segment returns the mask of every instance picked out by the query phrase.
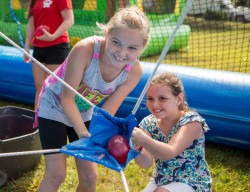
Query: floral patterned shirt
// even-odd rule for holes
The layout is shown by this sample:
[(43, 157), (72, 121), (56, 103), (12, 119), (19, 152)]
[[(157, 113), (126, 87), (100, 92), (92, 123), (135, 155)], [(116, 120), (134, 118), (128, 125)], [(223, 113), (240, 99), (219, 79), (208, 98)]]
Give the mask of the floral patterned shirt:
[[(185, 183), (193, 187), (196, 192), (211, 192), (211, 185), (212, 181), (211, 177), (207, 163), (205, 159), (205, 138), (204, 134), (199, 140), (194, 140), (192, 144), (186, 149), (176, 157), (170, 160), (162, 160), (155, 158), (155, 168), (153, 176), (157, 185), (160, 186), (165, 185), (172, 182), (180, 182)], [(166, 143), (168, 143), (178, 130), (184, 125), (190, 122), (201, 122), (203, 127), (203, 131), (207, 132), (209, 129), (205, 121), (197, 112), (193, 111), (189, 111), (183, 116), (181, 118), (178, 123), (174, 125), (174, 126), (170, 132), (169, 135), (165, 135), (161, 130), (158, 125), (157, 120), (152, 114), (146, 117), (141, 121), (140, 126), (141, 127), (150, 133), (153, 139)]]

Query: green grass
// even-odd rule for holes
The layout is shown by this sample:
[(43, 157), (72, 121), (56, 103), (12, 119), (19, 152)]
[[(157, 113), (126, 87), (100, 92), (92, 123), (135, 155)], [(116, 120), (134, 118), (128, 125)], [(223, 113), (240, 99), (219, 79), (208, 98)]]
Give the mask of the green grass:
[[(191, 27), (191, 32), (188, 47), (181, 50), (177, 52), (168, 52), (162, 63), (173, 64), (175, 65), (196, 67), (237, 72), (250, 73), (250, 33), (248, 32), (250, 28), (250, 23), (231, 22), (225, 21), (209, 21), (199, 18), (189, 16), (186, 20), (186, 24)], [(142, 58), (143, 61), (154, 62), (158, 61), (159, 55), (146, 58)]]
[[(209, 143), (206, 143), (206, 158), (210, 167), (213, 181), (213, 192), (250, 192), (250, 167), (248, 154), (249, 152), (217, 145)], [(0, 192), (35, 192), (42, 178), (44, 169), (44, 160), (42, 157), (40, 163), (35, 168), (18, 179), (8, 183), (7, 185), (0, 190)], [(107, 169), (106, 167), (99, 165), (99, 176), (97, 186), (97, 192), (121, 192), (125, 190), (119, 173), (115, 171)], [(128, 185), (131, 192), (139, 192), (148, 182), (152, 172), (152, 169), (144, 170), (140, 168), (133, 161), (126, 167), (125, 173)], [(77, 175), (73, 157), (68, 156), (67, 160), (68, 172), (66, 180), (60, 188), (59, 192), (74, 192), (77, 185)]]

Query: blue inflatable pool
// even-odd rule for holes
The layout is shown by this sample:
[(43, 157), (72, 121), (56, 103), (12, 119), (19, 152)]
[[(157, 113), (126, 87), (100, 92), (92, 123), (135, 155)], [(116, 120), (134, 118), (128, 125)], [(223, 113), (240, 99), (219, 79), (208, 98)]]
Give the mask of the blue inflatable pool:
[[(228, 72), (216, 70), (201, 69), (189, 67), (181, 67), (163, 64), (158, 68), (157, 73), (164, 71), (168, 71), (176, 73), (182, 79), (185, 89), (188, 102), (191, 108), (196, 110), (206, 119), (208, 124), (211, 129), (206, 136), (206, 141), (226, 145), (229, 146), (250, 150), (250, 118), (249, 114), (250, 110), (250, 75), (242, 73)], [(22, 103), (33, 104), (35, 92), (31, 69), (31, 65), (24, 63), (22, 59), (23, 55), (20, 51), (13, 47), (0, 46), (0, 98), (12, 100)], [(143, 76), (137, 86), (126, 99), (119, 110), (117, 116), (124, 117), (131, 113), (149, 77), (157, 64), (142, 62), (143, 70)], [(138, 122), (149, 113), (145, 105), (145, 100), (143, 100), (135, 115), (136, 115)]]

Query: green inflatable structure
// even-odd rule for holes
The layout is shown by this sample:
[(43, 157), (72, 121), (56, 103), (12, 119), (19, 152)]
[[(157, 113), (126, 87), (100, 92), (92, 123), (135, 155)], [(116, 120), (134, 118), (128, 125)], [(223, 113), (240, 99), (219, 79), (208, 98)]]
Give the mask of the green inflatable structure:
[[(184, 8), (185, 4), (185, 0), (130, 0), (129, 3), (135, 5), (145, 12), (151, 23), (151, 38), (148, 46), (142, 55), (144, 57), (160, 54), (173, 31), (180, 14)], [(96, 27), (96, 22), (105, 23), (108, 21), (108, 1), (98, 0), (73, 0), (73, 7), (75, 23), (69, 30), (69, 34), (72, 46), (81, 39), (89, 36), (101, 34), (100, 29)], [(1, 32), (20, 45), (24, 41), (27, 24), (26, 14), (27, 15), (27, 1), (23, 0), (0, 0), (0, 28)], [(191, 31), (189, 25), (181, 25), (169, 50), (170, 51), (176, 51), (187, 47), (188, 42)], [(4, 39), (0, 39), (0, 45), (7, 45)], [(118, 9), (117, 5), (116, 10)]]

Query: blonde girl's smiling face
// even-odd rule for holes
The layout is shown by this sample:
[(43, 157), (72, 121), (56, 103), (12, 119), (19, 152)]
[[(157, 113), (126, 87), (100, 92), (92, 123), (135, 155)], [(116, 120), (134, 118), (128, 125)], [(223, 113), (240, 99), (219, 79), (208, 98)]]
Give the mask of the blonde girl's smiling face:
[(123, 28), (115, 29), (106, 35), (106, 45), (105, 49), (106, 53), (105, 56), (108, 60), (112, 66), (116, 67), (121, 68), (137, 59), (143, 50), (143, 40), (142, 33), (137, 29), (132, 29), (124, 27)]
[(178, 96), (174, 96), (171, 90), (170, 86), (159, 84), (151, 84), (149, 87), (146, 95), (147, 99), (147, 106), (150, 112), (158, 119), (172, 118), (171, 117), (171, 115), (174, 115), (180, 112), (178, 107), (182, 101), (183, 97), (182, 98), (183, 94), (181, 92)]

